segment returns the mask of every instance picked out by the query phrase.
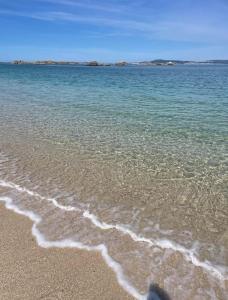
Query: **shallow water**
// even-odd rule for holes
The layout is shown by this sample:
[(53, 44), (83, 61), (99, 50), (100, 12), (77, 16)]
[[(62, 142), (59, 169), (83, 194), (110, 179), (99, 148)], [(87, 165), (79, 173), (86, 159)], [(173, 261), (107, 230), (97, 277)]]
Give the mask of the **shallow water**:
[(98, 68), (66, 66), (26, 66), (0, 65), (0, 198), (21, 212), (32, 211), (35, 217), (35, 234), (40, 245), (79, 246), (101, 251), (107, 263), (112, 264), (121, 285), (137, 298), (146, 293), (150, 282), (160, 283), (174, 299), (224, 299), (227, 291), (228, 267), (228, 210), (227, 201), (228, 189), (227, 178), (228, 156), (227, 146), (228, 128), (228, 66), (201, 66)]

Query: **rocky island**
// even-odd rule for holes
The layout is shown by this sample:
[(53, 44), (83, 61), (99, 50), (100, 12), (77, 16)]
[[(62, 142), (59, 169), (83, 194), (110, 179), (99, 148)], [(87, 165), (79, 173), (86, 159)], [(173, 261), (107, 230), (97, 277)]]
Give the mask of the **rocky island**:
[(228, 64), (228, 60), (219, 60), (197, 61), (177, 60), (173, 60), (155, 59), (157, 60), (146, 61), (132, 62), (120, 61), (112, 63), (107, 63), (95, 61), (80, 62), (76, 61), (66, 61), (44, 60), (32, 61), (18, 60), (14, 60), (11, 64), (18, 65), (23, 65), (27, 64), (38, 65), (76, 65), (92, 67), (113, 66), (121, 67), (128, 66), (173, 66), (177, 65), (194, 64)]

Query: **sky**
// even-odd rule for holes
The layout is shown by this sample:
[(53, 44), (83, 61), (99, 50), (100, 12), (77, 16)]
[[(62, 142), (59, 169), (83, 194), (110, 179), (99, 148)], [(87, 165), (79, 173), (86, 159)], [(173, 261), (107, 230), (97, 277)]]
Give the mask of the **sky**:
[(45, 59), (82, 61), (95, 60), (102, 62), (125, 61), (137, 61), (159, 59), (206, 60), (211, 59), (228, 59), (228, 0), (0, 0), (0, 61), (10, 61), (15, 59), (34, 60), (41, 60)]

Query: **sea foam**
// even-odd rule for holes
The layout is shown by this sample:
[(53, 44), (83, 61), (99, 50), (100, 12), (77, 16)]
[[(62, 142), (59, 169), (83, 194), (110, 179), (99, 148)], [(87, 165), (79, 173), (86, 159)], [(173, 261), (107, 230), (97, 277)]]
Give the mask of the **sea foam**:
[[(150, 239), (135, 233), (130, 229), (123, 225), (119, 224), (112, 224), (106, 223), (98, 219), (98, 217), (87, 210), (83, 210), (76, 207), (60, 205), (56, 199), (45, 197), (36, 192), (34, 192), (26, 188), (12, 182), (7, 182), (3, 180), (0, 180), (0, 186), (8, 188), (15, 189), (19, 192), (27, 194), (52, 203), (56, 207), (65, 211), (74, 211), (81, 212), (84, 218), (87, 218), (95, 226), (103, 230), (108, 230), (113, 229), (118, 231), (125, 235), (129, 236), (136, 242), (146, 243), (150, 246), (157, 246), (163, 249), (170, 249), (181, 253), (185, 259), (194, 265), (201, 268), (218, 279), (223, 281), (228, 279), (227, 272), (227, 268), (218, 265), (214, 265), (209, 261), (200, 261), (194, 248), (188, 249), (181, 245), (173, 241), (166, 239)], [(115, 272), (119, 283), (127, 292), (137, 299), (145, 299), (146, 295), (141, 295), (127, 280), (125, 277), (121, 266), (109, 256), (107, 248), (104, 244), (97, 246), (88, 246), (76, 241), (68, 239), (53, 241), (48, 241), (45, 237), (37, 228), (37, 224), (41, 222), (41, 218), (32, 212), (33, 211), (22, 210), (16, 206), (11, 198), (5, 197), (1, 197), (0, 200), (5, 202), (7, 208), (24, 215), (30, 218), (33, 222), (32, 232), (36, 239), (38, 244), (43, 247), (75, 248), (82, 249), (89, 251), (99, 251), (106, 262)]]
[(27, 210), (22, 210), (13, 204), (13, 200), (8, 197), (0, 197), (0, 201), (4, 202), (6, 208), (12, 210), (18, 214), (23, 215), (29, 218), (33, 222), (32, 231), (33, 236), (36, 238), (37, 243), (40, 247), (47, 248), (75, 248), (88, 251), (95, 251), (100, 252), (104, 260), (109, 267), (115, 272), (117, 279), (118, 283), (131, 295), (135, 298), (139, 300), (144, 300), (148, 297), (145, 295), (141, 295), (128, 281), (125, 277), (121, 266), (116, 261), (112, 259), (108, 253), (107, 247), (103, 244), (96, 246), (91, 246), (85, 245), (81, 243), (70, 239), (66, 239), (54, 241), (48, 241), (42, 233), (38, 230), (37, 226), (42, 220), (39, 216), (31, 211)]

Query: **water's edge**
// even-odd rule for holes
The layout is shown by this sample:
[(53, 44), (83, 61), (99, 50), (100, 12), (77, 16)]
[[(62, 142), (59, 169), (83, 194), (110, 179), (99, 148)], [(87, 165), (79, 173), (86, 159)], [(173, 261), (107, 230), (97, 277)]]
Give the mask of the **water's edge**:
[(141, 300), (145, 300), (148, 296), (139, 294), (137, 290), (133, 286), (129, 284), (125, 277), (121, 266), (109, 256), (106, 246), (103, 244), (94, 247), (88, 246), (78, 242), (68, 239), (56, 241), (48, 241), (42, 233), (37, 229), (37, 225), (41, 222), (41, 218), (39, 216), (28, 210), (20, 210), (17, 206), (13, 204), (13, 199), (6, 197), (0, 197), (0, 201), (5, 204), (5, 208), (10, 210), (20, 215), (22, 215), (30, 219), (33, 223), (31, 232), (35, 238), (37, 243), (40, 247), (47, 248), (74, 248), (87, 251), (95, 251), (99, 252), (102, 256), (107, 265), (115, 272), (117, 280), (120, 286), (128, 293), (136, 299)]
[[(109, 224), (100, 220), (93, 214), (87, 210), (83, 210), (79, 208), (70, 206), (66, 206), (59, 204), (57, 200), (53, 198), (47, 198), (37, 193), (23, 187), (12, 182), (7, 182), (3, 180), (0, 180), (0, 186), (16, 190), (19, 192), (26, 193), (31, 196), (34, 196), (46, 201), (51, 202), (51, 204), (61, 210), (68, 211), (75, 211), (80, 212), (84, 218), (86, 218), (97, 227), (103, 230), (113, 229), (131, 237), (132, 241), (145, 243), (149, 246), (157, 246), (163, 249), (171, 249), (182, 254), (185, 260), (190, 262), (194, 265), (200, 267), (215, 277), (222, 281), (228, 279), (226, 275), (223, 274), (221, 266), (214, 266), (208, 261), (200, 261), (194, 252), (194, 249), (188, 249), (170, 240), (164, 239), (149, 239), (138, 235), (131, 230), (119, 224)], [(69, 239), (50, 241), (40, 232), (37, 226), (42, 220), (41, 217), (30, 210), (24, 210), (17, 206), (10, 197), (0, 197), (0, 201), (4, 202), (6, 208), (12, 210), (17, 213), (26, 216), (33, 222), (32, 231), (33, 236), (35, 237), (38, 245), (45, 248), (57, 247), (58, 248), (75, 248), (90, 251), (99, 251), (107, 265), (115, 272), (118, 282), (122, 288), (135, 298), (141, 300), (146, 299), (146, 295), (141, 295), (134, 286), (129, 283), (120, 264), (115, 261), (109, 254), (105, 244), (101, 244), (97, 246), (89, 246), (79, 242)]]

